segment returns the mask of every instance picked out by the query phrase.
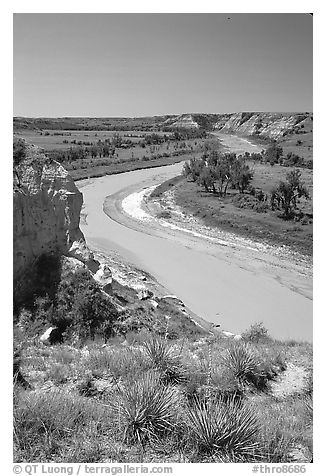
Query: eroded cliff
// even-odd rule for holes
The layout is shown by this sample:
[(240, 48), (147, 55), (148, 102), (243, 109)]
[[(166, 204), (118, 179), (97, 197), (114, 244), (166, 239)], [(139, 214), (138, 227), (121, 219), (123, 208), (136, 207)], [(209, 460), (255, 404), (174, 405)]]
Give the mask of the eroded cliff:
[(302, 124), (312, 115), (307, 113), (267, 113), (241, 112), (240, 113), (232, 114), (228, 119), (224, 117), (217, 121), (215, 125), (215, 129), (225, 132), (235, 133), (241, 135), (249, 136), (253, 135), (277, 140), (283, 136), (294, 131), (294, 129)]
[(195, 129), (202, 128), (208, 130), (218, 130), (224, 133), (231, 133), (246, 136), (255, 136), (265, 138), (278, 140), (285, 135), (293, 133), (302, 126), (303, 128), (306, 121), (312, 121), (312, 113), (285, 113), (263, 112), (237, 112), (239, 113), (216, 114), (183, 114), (177, 117), (169, 117), (162, 125), (174, 128), (190, 128)]
[(83, 201), (82, 194), (77, 188), (73, 180), (65, 169), (57, 162), (51, 160), (33, 146), (28, 146), (26, 150), (26, 158), (16, 166), (14, 176), (13, 203), (13, 257), (14, 283), (19, 280), (40, 255), (54, 252), (68, 255), (73, 244), (77, 242), (84, 243), (84, 237), (79, 227), (80, 213)]

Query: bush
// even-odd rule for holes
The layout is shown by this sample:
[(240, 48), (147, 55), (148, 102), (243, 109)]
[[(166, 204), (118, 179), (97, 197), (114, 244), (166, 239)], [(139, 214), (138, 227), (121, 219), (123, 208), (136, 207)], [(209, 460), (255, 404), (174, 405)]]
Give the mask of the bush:
[(284, 218), (287, 219), (294, 217), (294, 213), (297, 209), (298, 199), (302, 198), (309, 199), (309, 194), (304, 183), (301, 179), (301, 172), (296, 169), (289, 172), (286, 176), (286, 182), (282, 181), (279, 182), (278, 186), (274, 188), (271, 192), (271, 203), (272, 209), (278, 208), (284, 210)]
[(269, 338), (268, 331), (264, 326), (262, 322), (258, 322), (260, 323), (255, 323), (251, 325), (249, 329), (243, 333), (242, 334), (243, 339), (244, 339), (251, 342), (258, 342), (262, 340), (264, 341), (265, 340)]
[(13, 163), (16, 168), (20, 163), (22, 161), (26, 158), (26, 149), (27, 151), (26, 142), (22, 139), (15, 139), (13, 143)]
[(53, 314), (52, 323), (69, 336), (77, 335), (81, 339), (94, 338), (96, 334), (100, 334), (106, 339), (112, 335), (113, 330), (113, 326), (118, 314), (108, 297), (103, 294), (100, 288), (87, 271), (83, 270), (79, 270), (74, 273), (69, 274), (59, 283), (56, 299), (55, 311)]
[(171, 217), (171, 213), (168, 211), (161, 211), (163, 212), (159, 212), (156, 216), (157, 218), (162, 219), (170, 219)]

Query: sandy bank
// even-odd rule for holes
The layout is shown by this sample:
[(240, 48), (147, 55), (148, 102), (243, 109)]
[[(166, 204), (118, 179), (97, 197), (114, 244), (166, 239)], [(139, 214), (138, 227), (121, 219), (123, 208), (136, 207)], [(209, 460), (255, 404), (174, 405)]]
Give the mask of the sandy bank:
[(254, 322), (263, 321), (273, 336), (284, 339), (291, 338), (302, 340), (312, 340), (312, 323), (311, 278), (304, 267), (290, 259), (272, 254), (267, 250), (250, 249), (224, 236), (217, 237), (225, 242), (215, 243), (215, 236), (201, 236), (203, 231), (191, 230), (195, 233), (178, 229), (184, 227), (173, 223), (168, 226), (156, 218), (151, 217), (149, 211), (142, 207), (142, 200), (150, 188), (180, 173), (183, 164), (105, 177), (82, 184), (87, 222), (81, 226), (88, 242), (103, 252), (114, 249), (140, 268), (151, 273), (160, 284), (171, 293), (179, 296), (193, 312), (208, 321), (220, 324), (222, 328), (231, 330), (236, 333), (240, 333)]

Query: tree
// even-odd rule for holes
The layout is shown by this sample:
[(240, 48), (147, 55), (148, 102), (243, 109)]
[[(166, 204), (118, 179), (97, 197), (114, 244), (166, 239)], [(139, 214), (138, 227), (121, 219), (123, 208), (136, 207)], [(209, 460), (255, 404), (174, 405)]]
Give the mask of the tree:
[(244, 158), (237, 158), (237, 160), (233, 162), (232, 167), (231, 173), (232, 177), (232, 184), (234, 188), (238, 189), (240, 193), (244, 193), (244, 192), (248, 187), (253, 177), (253, 172), (250, 168), (245, 162)]
[(278, 208), (284, 210), (284, 218), (288, 219), (292, 216), (297, 208), (297, 199), (302, 197), (309, 198), (309, 194), (301, 178), (301, 172), (298, 170), (293, 170), (286, 175), (286, 182), (280, 181), (278, 186), (272, 190), (271, 195), (271, 201), (272, 209)]
[(199, 177), (204, 164), (203, 163), (203, 162), (197, 159), (193, 158), (190, 161), (185, 163), (182, 173), (186, 177), (190, 176), (195, 183)]
[(268, 147), (264, 154), (265, 161), (270, 163), (272, 165), (279, 162), (280, 157), (283, 155), (283, 150), (282, 148), (277, 146), (276, 142), (275, 142), (270, 146)]
[(216, 179), (215, 172), (214, 168), (210, 167), (203, 167), (197, 180), (198, 184), (204, 186), (205, 190), (208, 192), (212, 191), (215, 195), (216, 191), (215, 182)]

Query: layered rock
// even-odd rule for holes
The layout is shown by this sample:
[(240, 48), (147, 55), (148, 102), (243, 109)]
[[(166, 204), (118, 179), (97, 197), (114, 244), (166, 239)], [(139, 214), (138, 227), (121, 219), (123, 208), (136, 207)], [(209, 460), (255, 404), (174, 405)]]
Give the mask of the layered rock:
[(223, 132), (231, 132), (247, 136), (254, 135), (274, 139), (278, 139), (290, 131), (306, 119), (310, 115), (307, 113), (302, 114), (282, 113), (262, 113), (245, 112), (232, 114), (226, 122), (224, 116), (221, 122), (217, 121), (214, 128)]
[(80, 214), (83, 198), (81, 193), (68, 173), (59, 163), (48, 158), (35, 147), (29, 146), (27, 152), (27, 158), (20, 163), (14, 176), (13, 218), (13, 255), (14, 283), (20, 279), (24, 273), (35, 261), (41, 255), (45, 253), (56, 253), (67, 254), (75, 241), (83, 242), (84, 238), (79, 226)]
[(310, 113), (281, 113), (259, 112), (241, 112), (237, 113), (211, 114), (183, 114), (176, 117), (170, 117), (161, 124), (167, 126), (174, 128), (187, 128), (196, 129), (201, 127), (207, 130), (215, 129), (227, 133), (232, 133), (247, 136), (256, 135), (264, 138), (275, 139), (277, 140), (288, 133), (293, 132), (294, 128), (299, 127), (307, 119), (313, 115)]
[(164, 125), (169, 125), (176, 128), (195, 128), (195, 129), (199, 128), (199, 124), (196, 122), (191, 114), (183, 114), (175, 118), (170, 118), (166, 120), (163, 124)]

